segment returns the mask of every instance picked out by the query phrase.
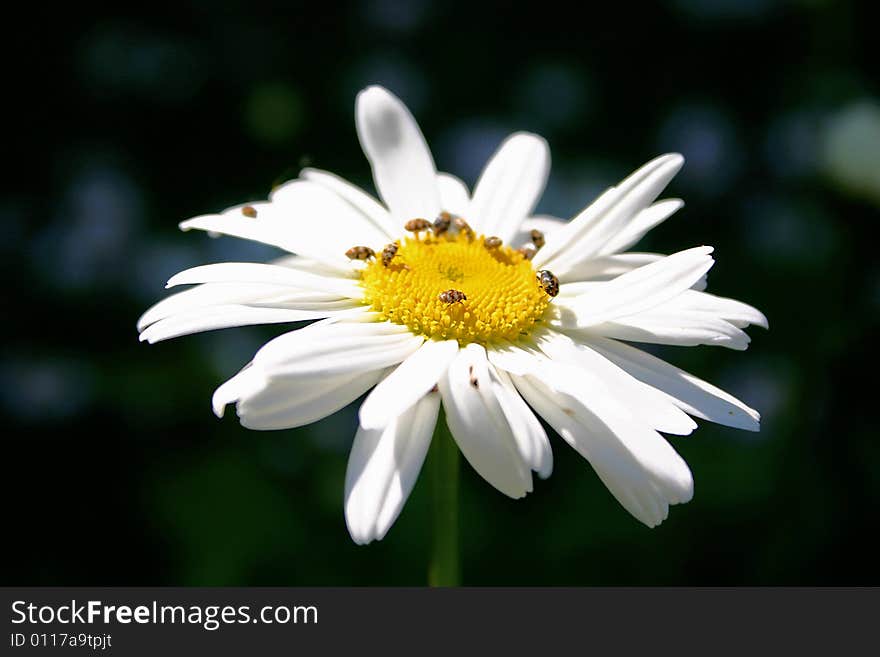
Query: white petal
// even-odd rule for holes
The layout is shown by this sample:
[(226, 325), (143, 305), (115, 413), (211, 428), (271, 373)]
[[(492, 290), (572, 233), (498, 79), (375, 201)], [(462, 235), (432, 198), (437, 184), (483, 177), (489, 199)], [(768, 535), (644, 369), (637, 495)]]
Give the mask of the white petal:
[(363, 288), (354, 280), (322, 276), (291, 268), (271, 264), (226, 262), (195, 267), (176, 274), (166, 284), (167, 288), (187, 284), (214, 283), (263, 283), (334, 294), (338, 296), (359, 299), (363, 298)]
[(177, 313), (151, 324), (140, 333), (139, 339), (152, 344), (160, 341), (185, 335), (219, 329), (252, 325), (282, 323), (321, 319), (348, 312), (360, 306), (353, 304), (324, 310), (309, 310), (269, 307), (260, 307), (238, 304), (221, 304)]
[[(688, 501), (692, 493), (692, 479), (686, 479), (670, 491), (668, 486), (658, 484), (657, 479), (635, 456), (621, 439), (630, 429), (622, 427), (611, 427), (584, 409), (578, 401), (567, 395), (557, 393), (531, 377), (515, 377), (516, 385), (527, 400), (561, 436), (589, 462), (598, 476), (621, 505), (637, 519), (651, 528), (658, 525), (667, 517), (669, 504)], [(662, 440), (657, 433), (653, 435)]]
[(709, 313), (727, 321), (740, 328), (753, 324), (766, 329), (770, 327), (766, 316), (757, 309), (747, 304), (733, 299), (721, 297), (695, 290), (688, 290), (660, 307), (665, 312), (702, 312)]
[(472, 343), (462, 350), (449, 367), (446, 376), (440, 379), (439, 385), (449, 429), (467, 461), (484, 479), (501, 492), (513, 498), (522, 497), (532, 490), (530, 468), (521, 455), (510, 427), (497, 401), (490, 395), (483, 395), (480, 382), (489, 382), (488, 364), (483, 347)]
[(412, 406), (395, 418), (383, 429), (366, 429), (360, 427), (355, 437), (349, 457), (345, 483), (345, 514), (347, 526), (354, 541), (359, 544), (382, 539), (397, 518), (417, 479), (428, 450), (437, 419), (440, 399), (438, 394), (431, 393), (424, 396)]
[(604, 255), (622, 252), (638, 242), (646, 233), (664, 221), (670, 216), (681, 208), (685, 204), (679, 199), (668, 199), (656, 203), (638, 213), (634, 218), (624, 225), (618, 233), (614, 236), (600, 249), (599, 253)]
[(175, 314), (213, 305), (232, 304), (242, 303), (278, 294), (279, 286), (272, 285), (249, 283), (231, 283), (229, 284), (218, 284), (200, 285), (194, 288), (170, 295), (147, 310), (139, 319), (137, 325), (138, 330), (142, 330), (153, 323)]
[(305, 328), (282, 335), (270, 341), (259, 350), (254, 358), (254, 363), (261, 365), (269, 376), (312, 376), (317, 374), (332, 375), (368, 371), (388, 367), (401, 362), (420, 347), (425, 338), (412, 335), (406, 327), (386, 322), (365, 322), (361, 323), (341, 322), (333, 324), (313, 324)]
[(552, 472), (553, 464), (552, 450), (544, 428), (516, 390), (507, 373), (490, 365), (489, 370), (491, 381), (491, 392), (495, 397), (508, 422), (521, 455), (525, 463), (543, 479), (548, 478)]
[(566, 365), (535, 358), (536, 363), (530, 375), (514, 378), (517, 387), (529, 402), (557, 431), (569, 443), (588, 460), (609, 489), (627, 510), (648, 526), (660, 524), (668, 512), (668, 505), (689, 501), (693, 492), (693, 481), (688, 467), (667, 441), (654, 431), (633, 419), (630, 413), (605, 391), (597, 377)]
[[(561, 282), (559, 293), (556, 300), (557, 310), (564, 310), (568, 303), (575, 302), (584, 295), (589, 292), (594, 292), (602, 289), (602, 281), (586, 280), (588, 281)], [(548, 319), (554, 319), (552, 316)], [(558, 313), (563, 315), (566, 313)]]
[(370, 307), (365, 305), (360, 301), (317, 292), (294, 290), (286, 289), (283, 293), (268, 297), (255, 299), (247, 302), (246, 305), (253, 307), (265, 307), (309, 311), (344, 311), (347, 315), (349, 310), (354, 315), (356, 309), (364, 313), (372, 312)]
[(204, 215), (187, 220), (179, 224), (182, 230), (196, 229), (263, 242), (318, 261), (344, 271), (351, 268), (344, 253), (352, 246), (361, 245), (380, 248), (387, 240), (383, 232), (359, 211), (332, 191), (318, 184), (304, 180), (294, 180), (283, 185), (272, 191), (270, 203), (253, 203), (249, 205), (257, 212), (255, 217), (244, 216), (241, 205), (215, 215)]
[[(297, 245), (292, 229), (293, 225), (280, 219), (278, 209), (268, 202), (256, 202), (258, 203), (243, 204), (226, 209), (222, 213), (201, 215), (185, 220), (179, 224), (180, 229), (186, 231), (193, 229), (208, 231), (212, 236), (227, 235), (260, 242), (293, 252)], [(246, 206), (256, 211), (256, 217), (245, 216), (242, 211)]]
[(240, 399), (257, 393), (265, 387), (266, 377), (261, 370), (252, 368), (252, 364), (248, 364), (241, 371), (219, 386), (215, 391), (212, 397), (212, 407), (216, 416), (221, 419), (224, 415), (226, 406)]
[(294, 252), (322, 262), (329, 260), (342, 260), (350, 247), (360, 245), (378, 249), (388, 241), (388, 232), (371, 216), (364, 214), (360, 208), (351, 202), (351, 195), (347, 198), (338, 194), (338, 189), (327, 186), (324, 178), (324, 185), (307, 180), (296, 180), (285, 183), (272, 191), (270, 198), (281, 222), (286, 221), (296, 234), (290, 238), (295, 244)]
[(581, 262), (563, 274), (557, 276), (562, 284), (573, 281), (606, 281), (643, 266), (662, 260), (665, 256), (661, 254), (649, 253), (636, 253), (632, 252), (612, 255), (598, 256)]
[(374, 198), (356, 186), (336, 175), (326, 171), (312, 168), (306, 168), (301, 171), (300, 176), (305, 179), (330, 189), (360, 212), (376, 226), (386, 237), (393, 239), (399, 232), (394, 226), (390, 213)]
[(343, 270), (331, 263), (327, 263), (311, 259), (296, 255), (286, 255), (270, 260), (270, 264), (287, 267), (308, 273), (335, 278), (352, 279), (357, 279), (360, 275), (358, 271), (347, 265)]
[(560, 276), (583, 260), (597, 255), (605, 244), (618, 233), (625, 224), (653, 202), (682, 166), (683, 158), (676, 153), (659, 157), (645, 165), (615, 187), (610, 188), (562, 229), (550, 235), (545, 245), (533, 258), (536, 268), (548, 268)]
[(658, 358), (631, 346), (612, 340), (597, 338), (590, 341), (591, 346), (636, 378), (670, 396), (680, 408), (691, 415), (724, 425), (758, 432), (760, 416), (757, 411), (720, 389)]
[(710, 269), (714, 262), (710, 255), (712, 247), (696, 247), (667, 257), (624, 274), (610, 281), (604, 282), (567, 304), (570, 314), (561, 318), (561, 326), (582, 327), (609, 321), (644, 311), (668, 301), (689, 288)]
[(440, 212), (440, 199), (436, 183), (436, 171), (433, 159), (421, 131), (410, 113), (400, 100), (382, 87), (372, 86), (360, 92), (356, 101), (356, 126), (361, 145), (371, 164), (377, 190), (397, 222), (402, 224), (409, 219), (419, 217), (431, 219)]
[(495, 345), (492, 349), (487, 351), (487, 355), (490, 362), (496, 367), (513, 375), (524, 376), (533, 373), (538, 363), (532, 354), (514, 345)]
[(749, 336), (731, 323), (707, 313), (695, 312), (659, 312), (652, 309), (645, 312), (592, 326), (572, 333), (588, 339), (592, 336), (596, 335), (637, 342), (681, 346), (694, 346), (701, 345), (720, 346), (736, 350), (746, 350), (750, 342)]
[(607, 429), (597, 431), (577, 420), (573, 408), (578, 403), (567, 397), (558, 396), (539, 381), (523, 376), (513, 376), (516, 387), (527, 401), (562, 438), (586, 458), (605, 485), (626, 510), (642, 522), (650, 525), (662, 514), (654, 511), (656, 505), (650, 502), (646, 503), (642, 500), (648, 496), (632, 490), (635, 486), (618, 485), (616, 480), (637, 482), (641, 479), (647, 480), (642, 469), (630, 458), (614, 454), (612, 449), (603, 449), (600, 441), (591, 458), (586, 452), (583, 444), (590, 435), (595, 439), (606, 435)]
[(546, 141), (537, 135), (526, 133), (516, 133), (506, 139), (489, 161), (476, 184), (467, 219), (478, 232), (499, 237), (505, 242), (511, 242), (524, 219), (531, 213), (544, 190), (550, 167), (550, 154)]
[(247, 382), (255, 387), (247, 389), (247, 394), (238, 398), (237, 410), (243, 421), (260, 422), (265, 425), (271, 418), (281, 423), (277, 426), (287, 426), (287, 422), (296, 421), (297, 426), (328, 416), (333, 411), (325, 411), (324, 407), (340, 408), (353, 400), (376, 383), (388, 371), (383, 369), (364, 372), (327, 375), (320, 373), (308, 376), (276, 376), (267, 373), (262, 366), (252, 364), (246, 371), (261, 375), (260, 384)]
[(336, 412), (356, 399), (374, 385), (384, 374), (384, 369), (354, 373), (326, 375), (320, 372), (307, 376), (276, 376), (257, 363), (252, 363), (237, 375), (219, 387), (214, 395), (212, 403), (216, 414), (222, 417), (224, 405), (235, 402), (237, 413), (244, 427), (257, 430), (272, 430), (292, 428), (312, 423)]
[(458, 353), (459, 348), (457, 340), (439, 341), (428, 340), (416, 351), (412, 354), (372, 391), (360, 408), (360, 425), (366, 429), (377, 429), (386, 425), (389, 420), (397, 416), (432, 388), (444, 374), (449, 364)]
[(440, 195), (441, 209), (456, 215), (462, 216), (467, 213), (470, 202), (470, 195), (465, 183), (455, 176), (447, 173), (439, 173), (437, 176), (437, 185)]
[(696, 424), (664, 395), (653, 388), (639, 381), (595, 351), (585, 345), (577, 344), (566, 336), (548, 331), (538, 338), (538, 347), (553, 360), (582, 368), (594, 375), (602, 382), (610, 394), (631, 413), (633, 417), (658, 431), (680, 435), (688, 435), (696, 428)]

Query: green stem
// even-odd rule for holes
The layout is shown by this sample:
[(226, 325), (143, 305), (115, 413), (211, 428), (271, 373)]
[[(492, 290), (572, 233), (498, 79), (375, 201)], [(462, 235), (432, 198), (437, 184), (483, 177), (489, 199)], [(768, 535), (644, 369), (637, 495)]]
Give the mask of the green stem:
[(429, 586), (448, 587), (460, 585), (458, 525), (458, 506), (459, 450), (446, 425), (445, 416), (441, 408), (428, 456), (433, 496), (433, 536), (431, 558), (428, 575)]

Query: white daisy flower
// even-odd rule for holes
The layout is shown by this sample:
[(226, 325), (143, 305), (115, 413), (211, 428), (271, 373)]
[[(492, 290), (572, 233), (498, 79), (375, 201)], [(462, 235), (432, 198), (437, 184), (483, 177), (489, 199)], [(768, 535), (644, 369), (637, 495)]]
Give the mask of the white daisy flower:
[(550, 156), (544, 139), (524, 132), (510, 136), (488, 162), (472, 194), (455, 176), (438, 172), (421, 131), (402, 101), (381, 87), (369, 87), (357, 96), (355, 125), (382, 203), (332, 173), (311, 169), (271, 192), (270, 199), (183, 221), (180, 228), (250, 239), (279, 247), (293, 254), (268, 264), (225, 263), (194, 267), (172, 277), (167, 286), (196, 285), (153, 306), (139, 319), (140, 340), (154, 342), (191, 333), (234, 326), (320, 320), (267, 342), (244, 369), (218, 388), (212, 400), (217, 415), (234, 402), (242, 426), (260, 430), (293, 428), (324, 418), (371, 390), (361, 407), (345, 480), (345, 520), (357, 544), (383, 538), (401, 511), (424, 462), (442, 403), (447, 425), (465, 459), (491, 485), (514, 499), (532, 492), (532, 472), (546, 478), (552, 471), (552, 450), (537, 413), (587, 460), (623, 508), (651, 528), (666, 519), (669, 505), (690, 501), (694, 483), (688, 466), (661, 434), (688, 435), (697, 427), (691, 416), (751, 431), (759, 430), (759, 413), (722, 390), (627, 343), (718, 345), (742, 351), (750, 341), (742, 329), (751, 324), (767, 327), (766, 317), (750, 305), (704, 292), (713, 248), (700, 246), (669, 255), (625, 251), (683, 205), (678, 199), (655, 200), (683, 164), (682, 156), (671, 153), (650, 161), (568, 221), (531, 215), (549, 176)]

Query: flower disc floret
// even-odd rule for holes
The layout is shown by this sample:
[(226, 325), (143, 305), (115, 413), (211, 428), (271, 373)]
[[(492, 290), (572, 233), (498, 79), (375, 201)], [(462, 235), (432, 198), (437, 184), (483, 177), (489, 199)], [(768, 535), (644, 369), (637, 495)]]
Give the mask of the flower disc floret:
[[(387, 265), (378, 259), (369, 263), (362, 273), (362, 284), (365, 289), (365, 300), (387, 320), (406, 326), (414, 333), (434, 339), (456, 339), (463, 345), (473, 342), (485, 344), (516, 340), (529, 333), (542, 318), (549, 303), (549, 297), (536, 282), (535, 271), (523, 254), (504, 245), (487, 247), (485, 237), (460, 232), (454, 235), (445, 234), (408, 237), (401, 240), (394, 258)], [(460, 291), (466, 299), (450, 304), (442, 293), (450, 290)]]

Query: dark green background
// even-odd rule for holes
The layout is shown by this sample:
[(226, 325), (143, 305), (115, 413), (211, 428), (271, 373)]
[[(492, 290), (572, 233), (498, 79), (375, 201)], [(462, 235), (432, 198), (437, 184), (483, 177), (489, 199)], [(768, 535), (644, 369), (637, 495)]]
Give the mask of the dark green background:
[(641, 526), (616, 503), (584, 461), (554, 435), (555, 473), (522, 502), (505, 499), (464, 465), (461, 497), (464, 582), (472, 584), (878, 584), (875, 528), (880, 488), (873, 349), (880, 306), (880, 279), (874, 238), (880, 194), (880, 63), (868, 3), (766, 0), (682, 0), (659, 4), (599, 3), (579, 15), (553, 2), (491, 5), (367, 0), (356, 3), (191, 2), (97, 11), (78, 3), (78, 14), (62, 15), (51, 9), (4, 30), (4, 106), (14, 114), (6, 123), (0, 247), (5, 286), (0, 402), (4, 423), (4, 584), (422, 584), (425, 577), (431, 502), (424, 477), (386, 540), (365, 548), (352, 544), (342, 516), (343, 473), (356, 419), (353, 407), (302, 430), (263, 433), (244, 430), (232, 415), (220, 422), (210, 413), (210, 393), (282, 327), (231, 329), (153, 345), (139, 344), (134, 325), (139, 313), (164, 295), (164, 280), (182, 268), (226, 259), (261, 260), (274, 254), (259, 245), (177, 232), (178, 220), (263, 196), (306, 164), (335, 171), (370, 189), (372, 183), (353, 128), (353, 97), (366, 83), (384, 83), (410, 104), (434, 150), (438, 165), (473, 183), (481, 165), (508, 131), (536, 130), (550, 141), (555, 164), (541, 210), (571, 217), (605, 187), (660, 152), (680, 150), (688, 163), (668, 191), (688, 204), (638, 248), (670, 252), (705, 243), (717, 247), (709, 290), (753, 303), (769, 315), (771, 330), (752, 329), (753, 344), (745, 354), (711, 347), (662, 350), (667, 359), (729, 390), (764, 414), (759, 435), (706, 424), (691, 436), (672, 439), (695, 473), (696, 497), (654, 531)]

